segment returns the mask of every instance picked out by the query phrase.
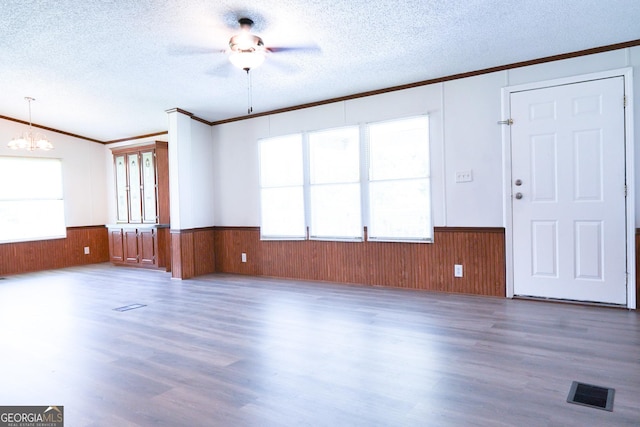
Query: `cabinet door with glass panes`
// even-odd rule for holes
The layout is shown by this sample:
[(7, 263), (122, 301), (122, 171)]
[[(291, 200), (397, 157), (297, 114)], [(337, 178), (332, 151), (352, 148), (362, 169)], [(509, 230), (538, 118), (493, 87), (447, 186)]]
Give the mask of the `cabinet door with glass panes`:
[(157, 196), (157, 173), (154, 149), (145, 149), (139, 151), (114, 153), (114, 159), (116, 186), (117, 223), (158, 223)]
[(155, 150), (140, 151), (141, 188), (142, 206), (142, 222), (147, 223), (158, 223), (157, 204), (157, 176), (155, 160)]

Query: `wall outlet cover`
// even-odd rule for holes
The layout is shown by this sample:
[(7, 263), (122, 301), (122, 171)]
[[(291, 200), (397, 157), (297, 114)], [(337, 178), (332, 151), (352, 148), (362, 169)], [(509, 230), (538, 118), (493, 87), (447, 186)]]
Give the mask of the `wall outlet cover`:
[(456, 183), (470, 182), (473, 181), (473, 174), (471, 169), (467, 170), (459, 171), (456, 171), (455, 180)]
[(454, 277), (463, 277), (463, 266), (458, 264), (454, 265)]

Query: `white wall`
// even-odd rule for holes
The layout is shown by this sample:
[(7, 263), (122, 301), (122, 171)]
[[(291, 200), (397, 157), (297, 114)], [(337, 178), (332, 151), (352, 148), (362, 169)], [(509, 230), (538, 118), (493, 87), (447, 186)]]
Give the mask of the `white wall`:
[[(504, 71), (304, 109), (215, 126), (212, 133), (215, 147), (213, 161), (215, 173), (213, 183), (216, 200), (215, 214), (217, 226), (259, 226), (259, 188), (257, 142), (258, 138), (429, 113), (431, 130), (432, 185), (434, 226), (504, 227), (503, 210), (502, 145), (501, 126), (496, 123), (506, 117), (501, 117), (501, 87), (634, 66), (634, 93), (640, 94), (640, 47), (620, 50)], [(467, 183), (455, 183), (455, 172), (472, 169), (474, 181)], [(640, 134), (640, 96), (634, 97), (636, 134)], [(636, 225), (640, 224), (640, 197), (636, 197)], [(636, 150), (636, 165), (640, 165), (640, 150)], [(640, 188), (640, 176), (636, 176), (636, 188)]]
[[(63, 185), (63, 192), (65, 203), (65, 221), (67, 227), (98, 225), (102, 225), (106, 223), (108, 215), (106, 182), (108, 178), (104, 160), (108, 152), (104, 145), (50, 131), (42, 131), (54, 145), (54, 149), (48, 152), (40, 151), (29, 152), (22, 150), (12, 150), (7, 147), (7, 143), (27, 129), (27, 125), (0, 119), (0, 156), (44, 157), (62, 159)], [(10, 183), (3, 183), (0, 185), (10, 185)]]
[(212, 130), (210, 126), (195, 120), (176, 110), (169, 113), (169, 171), (171, 228), (180, 230), (213, 226), (215, 217), (214, 206), (214, 193), (213, 188), (214, 176)]

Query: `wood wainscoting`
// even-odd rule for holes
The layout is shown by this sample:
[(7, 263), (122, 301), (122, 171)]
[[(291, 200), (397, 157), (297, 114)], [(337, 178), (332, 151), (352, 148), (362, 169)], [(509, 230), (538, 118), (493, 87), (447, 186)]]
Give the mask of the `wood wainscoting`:
[[(109, 258), (108, 235), (105, 226), (67, 227), (67, 238), (46, 240), (10, 243), (0, 244), (0, 275), (8, 275), (88, 264), (108, 262)], [(84, 254), (84, 247), (89, 247), (90, 254)]]
[(636, 305), (637, 309), (640, 309), (640, 229), (636, 229), (635, 238), (635, 254), (636, 276)]
[[(505, 259), (505, 236), (503, 228), (466, 228), (436, 227), (434, 244), (377, 242), (341, 242), (306, 240), (302, 241), (261, 241), (258, 227), (215, 227), (215, 271), (228, 273), (359, 284), (496, 296), (506, 296)], [(454, 278), (454, 264), (462, 264), (464, 277)], [(242, 253), (246, 253), (246, 263), (242, 263)]]
[(215, 234), (213, 226), (207, 228), (203, 228), (179, 230), (171, 230), (171, 272), (173, 278), (186, 279), (206, 274), (215, 272), (216, 268), (214, 251), (215, 247)]

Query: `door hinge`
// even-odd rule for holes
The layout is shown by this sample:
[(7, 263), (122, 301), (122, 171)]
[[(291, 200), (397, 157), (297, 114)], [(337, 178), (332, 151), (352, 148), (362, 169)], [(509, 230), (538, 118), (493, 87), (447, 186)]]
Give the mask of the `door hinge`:
[(626, 198), (628, 194), (627, 186), (625, 183), (624, 188), (624, 197)]
[(510, 119), (498, 121), (497, 124), (502, 125), (513, 125), (513, 119), (510, 118)]
[(627, 97), (625, 94), (623, 97), (623, 108), (626, 108), (627, 104)]

